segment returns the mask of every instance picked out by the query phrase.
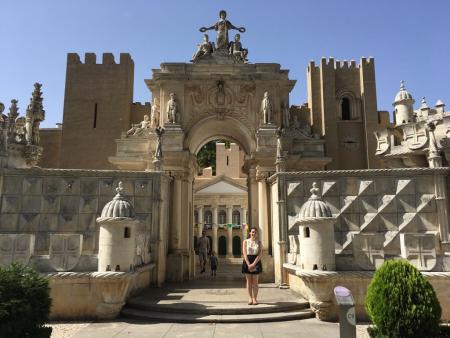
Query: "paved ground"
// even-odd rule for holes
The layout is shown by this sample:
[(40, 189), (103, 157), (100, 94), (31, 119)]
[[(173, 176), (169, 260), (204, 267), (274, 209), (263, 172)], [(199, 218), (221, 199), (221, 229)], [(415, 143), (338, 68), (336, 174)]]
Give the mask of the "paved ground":
[[(162, 337), (166, 338), (171, 337), (215, 337), (231, 337), (235, 338), (246, 337), (266, 337), (329, 338), (339, 338), (339, 329), (337, 324), (321, 322), (315, 319), (304, 319), (306, 320), (253, 324), (184, 324), (162, 323), (145, 323), (117, 321), (113, 322), (95, 323), (56, 323), (52, 324), (53, 329), (52, 338), (109, 338), (134, 337), (138, 338), (143, 337)], [(366, 326), (362, 325), (357, 328), (357, 338), (366, 338), (370, 337), (365, 333)]]

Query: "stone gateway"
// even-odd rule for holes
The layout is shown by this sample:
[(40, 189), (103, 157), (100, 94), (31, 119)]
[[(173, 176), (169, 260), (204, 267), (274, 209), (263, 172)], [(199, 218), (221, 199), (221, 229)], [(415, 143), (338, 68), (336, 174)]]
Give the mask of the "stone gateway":
[[(217, 34), (215, 42), (203, 35), (191, 62), (163, 63), (145, 81), (152, 104), (133, 102), (134, 60), (124, 52), (117, 61), (111, 53), (104, 53), (99, 63), (95, 54), (68, 54), (63, 123), (59, 128), (39, 128), (45, 117), (42, 86), (36, 82), (25, 116), (19, 117), (17, 100), (12, 99), (8, 114), (0, 116), (0, 265), (22, 262), (49, 276), (53, 301), (52, 318), (115, 318), (131, 296), (150, 285), (160, 286), (166, 282), (186, 282), (198, 276), (195, 242), (205, 230), (220, 261), (238, 259), (248, 226), (256, 226), (264, 251), (262, 280), (289, 287), (303, 296), (319, 319), (336, 319), (337, 312), (332, 291), (335, 285), (343, 285), (353, 291), (358, 319), (366, 316), (363, 303), (368, 284), (375, 269), (388, 259), (406, 259), (419, 269), (434, 286), (442, 306), (444, 320), (450, 320), (450, 245), (449, 240), (450, 114), (440, 100), (431, 108), (424, 97), (418, 109), (414, 110), (415, 101), (403, 81), (393, 103), (395, 122), (389, 122), (389, 112), (377, 110), (375, 60), (362, 57), (359, 63), (325, 58), (307, 65), (307, 103), (291, 104), (290, 94), (296, 83), (278, 63), (253, 63), (245, 44), (245, 27), (235, 27), (221, 10), (219, 21), (199, 31), (214, 30)], [(227, 140), (216, 144), (216, 170), (198, 167), (197, 155), (202, 147), (212, 140)], [(229, 30), (239, 31), (230, 42)]]

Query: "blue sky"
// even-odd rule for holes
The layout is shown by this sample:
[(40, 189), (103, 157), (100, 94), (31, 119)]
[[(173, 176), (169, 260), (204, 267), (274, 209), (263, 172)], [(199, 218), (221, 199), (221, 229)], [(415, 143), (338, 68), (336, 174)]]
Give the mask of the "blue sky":
[(219, 9), (226, 9), (231, 22), (238, 26), (245, 26), (248, 30), (242, 36), (243, 45), (249, 49), (250, 62), (275, 62), (290, 70), (290, 78), (299, 80), (291, 96), (291, 104), (300, 104), (306, 101), (306, 68), (308, 61), (330, 56), (340, 60), (351, 59), (359, 60), (361, 56), (375, 56), (377, 81), (378, 109), (392, 111), (391, 103), (399, 87), (399, 81), (404, 79), (408, 90), (415, 96), (417, 106), (424, 95), (431, 107), (439, 98), (450, 105), (450, 23), (450, 1), (390, 0), (364, 1), (342, 0), (299, 1), (289, 0), (266, 1), (258, 0), (185, 0), (179, 1), (157, 0), (79, 0), (75, 1), (61, 0), (0, 0), (0, 101), (8, 107), (12, 98), (19, 99), (20, 112), (24, 113), (35, 81), (43, 83), (44, 101), (47, 117), (43, 127), (51, 127), (62, 120), (65, 78), (66, 53), (111, 52), (118, 58), (120, 52), (130, 52), (135, 62), (135, 78), (134, 101), (150, 101), (150, 94), (144, 83), (144, 78), (150, 78), (152, 68), (157, 68), (161, 62), (188, 62), (201, 38), (199, 27), (213, 24), (217, 19)]

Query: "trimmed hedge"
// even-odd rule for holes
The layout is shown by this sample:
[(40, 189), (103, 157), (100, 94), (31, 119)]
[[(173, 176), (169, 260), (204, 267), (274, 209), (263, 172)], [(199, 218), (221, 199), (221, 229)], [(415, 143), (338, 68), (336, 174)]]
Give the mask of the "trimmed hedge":
[(19, 264), (13, 264), (3, 268), (0, 267), (0, 337), (17, 338), (31, 337), (46, 338), (51, 336), (52, 328), (43, 326), (48, 320), (51, 302), (49, 291), (48, 281), (32, 269)]
[(435, 292), (432, 286), (416, 268), (406, 261), (400, 260), (387, 260), (376, 273), (369, 286), (366, 301), (366, 310), (375, 327), (368, 330), (371, 337), (408, 338), (435, 338), (440, 336), (439, 324), (441, 315), (441, 308)]

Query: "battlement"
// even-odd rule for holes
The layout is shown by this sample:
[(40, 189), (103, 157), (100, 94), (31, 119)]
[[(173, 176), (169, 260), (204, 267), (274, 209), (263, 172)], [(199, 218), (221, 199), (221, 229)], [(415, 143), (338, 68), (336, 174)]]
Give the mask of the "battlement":
[(97, 64), (97, 55), (94, 53), (85, 53), (84, 62), (81, 59), (79, 53), (67, 53), (67, 65), (126, 65), (130, 65), (134, 63), (129, 53), (120, 53), (119, 63), (116, 63), (114, 55), (111, 53), (102, 53), (102, 62)]
[(140, 102), (133, 102), (132, 105), (136, 107), (151, 107), (151, 103), (149, 102), (144, 102), (143, 104)]
[(315, 70), (324, 69), (332, 69), (336, 70), (341, 69), (345, 70), (350, 69), (359, 69), (362, 67), (374, 67), (374, 58), (372, 57), (367, 58), (362, 56), (358, 65), (355, 60), (336, 60), (332, 57), (326, 58), (322, 57), (320, 61), (320, 65), (316, 66), (315, 61), (311, 60), (308, 65), (307, 70), (309, 73)]

